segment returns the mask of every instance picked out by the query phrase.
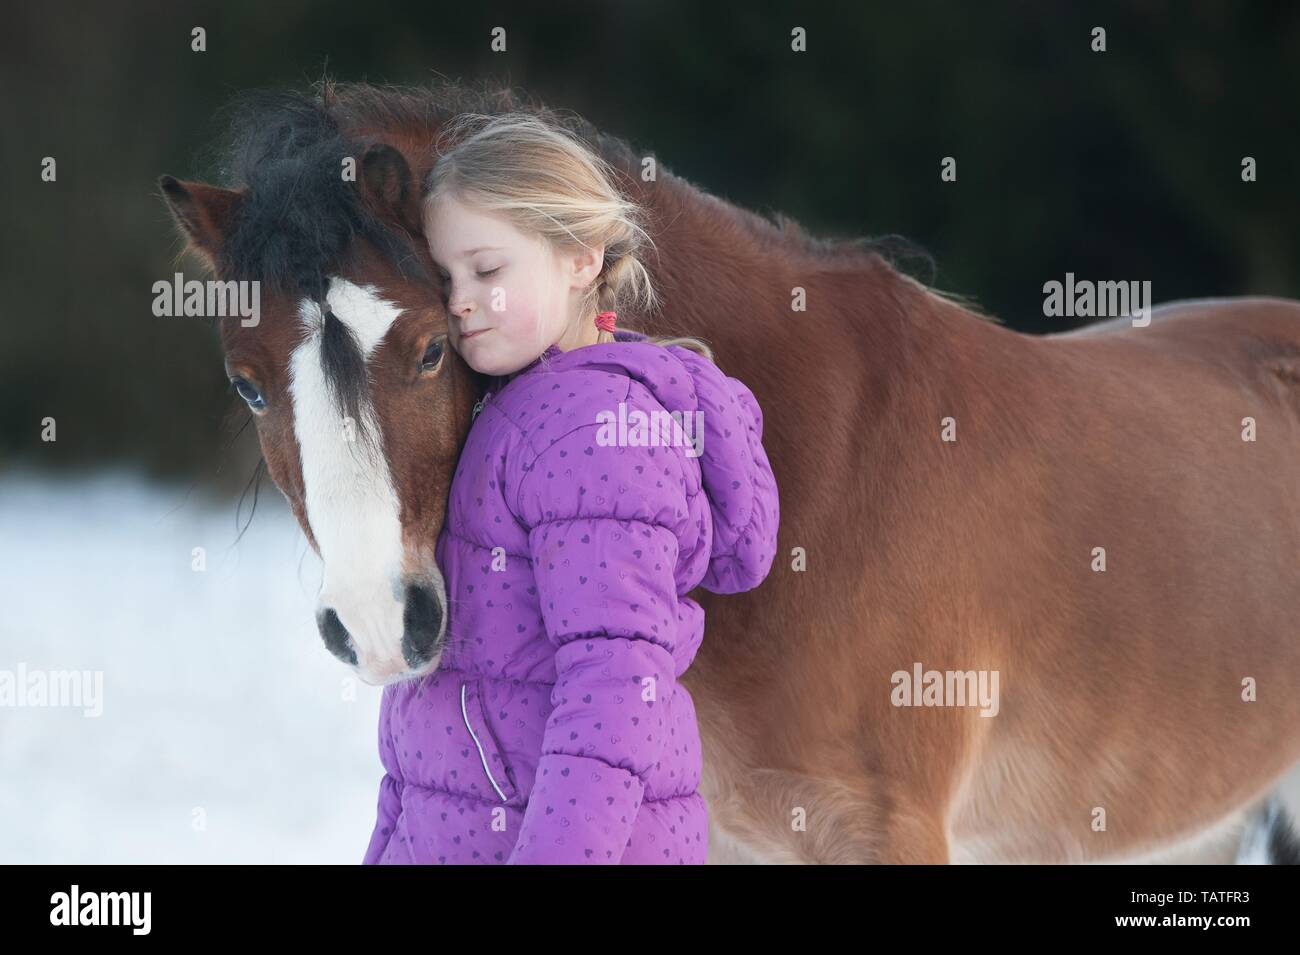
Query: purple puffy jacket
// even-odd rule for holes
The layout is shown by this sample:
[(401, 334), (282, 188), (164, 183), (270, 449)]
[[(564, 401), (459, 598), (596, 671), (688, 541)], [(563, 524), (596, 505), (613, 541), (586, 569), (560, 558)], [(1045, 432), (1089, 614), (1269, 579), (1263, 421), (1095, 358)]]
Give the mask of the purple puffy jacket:
[[(616, 342), (561, 352), (554, 345), (529, 367), (495, 383), (469, 433), (449, 495), (447, 518), (435, 550), (450, 599), (447, 647), (438, 669), (422, 679), (386, 686), (382, 697), (379, 739), (384, 774), (366, 863), (704, 863), (707, 851), (707, 811), (698, 789), (702, 758), (693, 701), (677, 678), (688, 668), (704, 636), (703, 610), (687, 593), (697, 586), (722, 594), (753, 589), (766, 577), (775, 555), (779, 510), (776, 484), (762, 445), (762, 413), (749, 388), (694, 351), (644, 342), (637, 333), (619, 330)], [(637, 413), (680, 412), (681, 429), (663, 429), (639, 446)]]

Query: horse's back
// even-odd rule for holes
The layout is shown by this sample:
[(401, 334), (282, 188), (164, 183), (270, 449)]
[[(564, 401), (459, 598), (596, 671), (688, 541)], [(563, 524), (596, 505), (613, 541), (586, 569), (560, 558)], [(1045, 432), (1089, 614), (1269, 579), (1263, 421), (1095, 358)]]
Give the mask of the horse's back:
[(1191, 368), (1213, 380), (1261, 394), (1289, 409), (1291, 421), (1300, 428), (1300, 301), (1266, 297), (1245, 297), (1174, 301), (1152, 309), (1149, 326), (1134, 326), (1132, 317), (1124, 316), (1044, 338), (1081, 364), (1093, 360), (1113, 371), (1136, 363), (1158, 375), (1163, 367)]
[[(980, 535), (992, 555), (983, 604), (995, 608), (1010, 579), (1020, 587), (990, 628), (1005, 632), (1006, 699), (952, 828), (960, 843), (990, 849), (994, 838), (1010, 856), (1033, 849), (1042, 858), (1113, 858), (1140, 850), (1143, 836), (1159, 844), (1212, 830), (1300, 757), (1300, 646), (1293, 623), (1300, 611), (1300, 581), (1294, 557), (1300, 544), (1300, 302), (1262, 298), (1175, 302), (1153, 310), (1151, 324), (1136, 328), (1128, 316), (1070, 333), (1030, 339), (1010, 379), (1006, 432), (1024, 436), (1000, 464), (1006, 500), (984, 499), (970, 522), (989, 512), (1003, 517)], [(1093, 833), (1081, 817), (1064, 812), (1091, 786), (1098, 805), (1125, 821), (1105, 835)], [(982, 807), (1007, 805), (1009, 799), (1025, 800), (1022, 848)], [(1243, 695), (1246, 680), (1275, 690), (1265, 703), (1247, 704)], [(1197, 744), (1177, 751), (1167, 745), (1174, 734)], [(1089, 727), (1087, 732), (1061, 735), (1060, 726)], [(1072, 838), (1057, 846), (1048, 835), (1069, 832)], [(944, 531), (951, 535), (961, 514), (952, 513)]]
[(1182, 300), (1165, 303), (1152, 309), (1149, 325), (1135, 325), (1131, 315), (1112, 318), (1066, 332), (1044, 336), (1049, 342), (1099, 338), (1136, 344), (1140, 342), (1183, 343), (1189, 346), (1222, 348), (1236, 339), (1263, 355), (1274, 349), (1283, 354), (1293, 354), (1300, 349), (1300, 301), (1274, 297), (1240, 297)]

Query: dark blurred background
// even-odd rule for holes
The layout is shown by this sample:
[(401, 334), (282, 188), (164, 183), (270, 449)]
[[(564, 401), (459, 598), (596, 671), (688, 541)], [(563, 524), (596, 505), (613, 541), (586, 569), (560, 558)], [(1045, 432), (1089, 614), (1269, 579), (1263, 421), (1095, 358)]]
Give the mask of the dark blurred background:
[[(1057, 3), (772, 5), (621, 3), (485, 4), (228, 0), (222, 3), (30, 4), (8, 11), (0, 41), (0, 128), (4, 141), (0, 340), (0, 462), (66, 471), (125, 466), (158, 477), (233, 491), (244, 484), (258, 455), (252, 427), (234, 437), (246, 414), (224, 379), (215, 329), (202, 321), (153, 317), (151, 285), (181, 267), (187, 278), (203, 278), (196, 262), (176, 259), (181, 246), (154, 188), (159, 173), (210, 179), (218, 109), (238, 91), (261, 86), (305, 87), (328, 71), (335, 79), (418, 84), (433, 77), (510, 83), (630, 140), (703, 189), (761, 213), (784, 212), (824, 236), (903, 234), (930, 252), (938, 266), (930, 284), (967, 296), (1010, 326), (1030, 332), (1063, 331), (1070, 320), (1042, 317), (1042, 283), (1065, 276), (1151, 279), (1156, 302), (1185, 297), (1300, 293), (1297, 94), (1300, 90), (1300, 11), (1294, 4), (1137, 1), (1072, 9)], [(939, 182), (942, 156), (957, 157), (958, 182)], [(507, 28), (508, 53), (490, 52), (490, 30)], [(793, 26), (807, 28), (808, 53), (790, 51)], [(1258, 182), (1241, 182), (1242, 156), (1257, 158)], [(57, 418), (58, 442), (41, 443), (40, 421)], [(57, 158), (57, 184), (39, 179), (44, 156)], [(1107, 30), (1107, 53), (1092, 52), (1090, 30)], [(192, 53), (190, 30), (207, 30), (207, 51)]]

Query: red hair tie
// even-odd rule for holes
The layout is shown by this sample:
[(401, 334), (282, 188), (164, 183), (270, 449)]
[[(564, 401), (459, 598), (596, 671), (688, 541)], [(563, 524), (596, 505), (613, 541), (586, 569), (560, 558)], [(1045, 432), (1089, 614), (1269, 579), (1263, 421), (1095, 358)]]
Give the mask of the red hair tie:
[(605, 311), (597, 314), (595, 318), (595, 323), (598, 329), (612, 333), (615, 331), (616, 312), (612, 311)]

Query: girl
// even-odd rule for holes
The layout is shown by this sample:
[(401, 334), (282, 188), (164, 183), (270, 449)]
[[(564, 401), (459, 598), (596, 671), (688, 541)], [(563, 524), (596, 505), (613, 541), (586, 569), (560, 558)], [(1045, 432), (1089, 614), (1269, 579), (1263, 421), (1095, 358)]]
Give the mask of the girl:
[(685, 594), (700, 585), (718, 594), (749, 590), (765, 579), (774, 557), (778, 518), (777, 487), (761, 442), (763, 416), (749, 388), (719, 371), (706, 344), (693, 339), (656, 339), (615, 328), (617, 308), (634, 299), (652, 308), (655, 294), (641, 260), (641, 211), (618, 193), (602, 161), (560, 127), (529, 113), (462, 119), (458, 145), (440, 157), (425, 183), (426, 236), (443, 279), (452, 346), (491, 382), (459, 458), (436, 554), (450, 594), (449, 640), (438, 669), (425, 678), (384, 688), (380, 750), (386, 771), (367, 862), (510, 863), (704, 863), (708, 816), (700, 793), (701, 744), (691, 697), (679, 681), (703, 638), (703, 610)]

